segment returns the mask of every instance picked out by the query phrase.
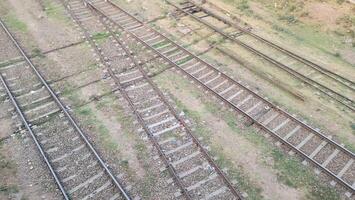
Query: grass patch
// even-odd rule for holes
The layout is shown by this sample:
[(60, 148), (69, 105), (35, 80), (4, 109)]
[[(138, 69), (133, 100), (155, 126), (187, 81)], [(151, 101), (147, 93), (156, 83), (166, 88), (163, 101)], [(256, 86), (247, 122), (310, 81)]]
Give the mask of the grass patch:
[(112, 138), (107, 128), (97, 117), (93, 111), (89, 106), (82, 106), (84, 107), (77, 108), (76, 107), (75, 112), (83, 118), (83, 123), (94, 130), (92, 131), (98, 134), (99, 139), (103, 144), (105, 148), (113, 152), (118, 150), (118, 145)]
[(110, 33), (104, 32), (98, 32), (94, 34), (93, 33), (92, 39), (95, 40), (100, 44), (104, 42), (110, 35)]
[(62, 96), (64, 96), (70, 100), (72, 105), (76, 106), (81, 104), (82, 100), (81, 100), (79, 95), (75, 90), (74, 86), (72, 85), (68, 85), (70, 84), (66, 83), (65, 82), (64, 87), (62, 91)]
[(63, 9), (62, 5), (52, 2), (54, 1), (48, 0), (43, 0), (44, 12), (45, 10), (46, 15), (50, 18), (60, 21), (64, 22), (68, 22), (70, 21), (68, 17), (66, 16), (64, 8)]
[(7, 26), (10, 28), (24, 33), (28, 31), (27, 25), (23, 22), (18, 19), (14, 13), (11, 12), (7, 14), (4, 18), (4, 20)]
[(19, 192), (18, 186), (14, 185), (0, 185), (0, 192), (6, 195), (14, 194)]

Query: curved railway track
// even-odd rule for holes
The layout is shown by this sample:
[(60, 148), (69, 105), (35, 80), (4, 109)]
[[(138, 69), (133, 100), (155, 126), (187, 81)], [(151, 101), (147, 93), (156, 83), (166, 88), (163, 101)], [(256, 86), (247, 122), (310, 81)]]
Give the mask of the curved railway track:
[[(181, 4), (181, 6), (177, 5), (172, 2), (167, 0), (166, 2), (183, 14), (189, 16), (198, 22), (206, 26), (223, 37), (237, 44), (281, 69), (300, 80), (304, 83), (310, 86), (326, 95), (330, 98), (347, 107), (352, 111), (355, 111), (355, 103), (353, 99), (355, 90), (355, 84), (354, 82), (323, 67), (292, 52), (253, 33), (225, 19), (202, 7), (196, 4), (192, 1), (187, 1)], [(211, 22), (213, 18), (214, 23)], [(218, 28), (224, 26), (223, 28)]]
[[(85, 134), (78, 125), (69, 113), (64, 105), (51, 88), (41, 74), (36, 68), (13, 36), (2, 21), (0, 19), (1, 31), (1, 41), (5, 41), (1, 48), (7, 48), (5, 52), (10, 52), (14, 51), (16, 55), (7, 55), (10, 57), (19, 56), (23, 58), (23, 61), (8, 65), (0, 68), (0, 79), (7, 95), (11, 101), (22, 121), (24, 127), (27, 131), (34, 142), (62, 194), (64, 199), (131, 199), (121, 184), (89, 141)], [(12, 46), (7, 47), (3, 46), (5, 43)]]
[[(163, 94), (152, 81), (143, 69), (145, 64), (142, 64), (138, 58), (133, 56), (124, 41), (128, 38), (121, 38), (124, 36), (119, 36), (122, 30), (113, 28), (109, 21), (105, 20), (101, 17), (97, 19), (96, 12), (85, 7), (82, 0), (71, 0), (66, 3), (67, 7), (71, 16), (81, 28), (84, 32), (85, 36), (95, 51), (105, 69), (114, 82), (120, 93), (129, 104), (141, 127), (141, 131), (146, 133), (157, 151), (165, 166), (168, 171), (173, 178), (167, 182), (175, 182), (180, 190), (174, 194), (175, 198), (182, 196), (188, 199), (242, 199), (241, 195), (224, 174), (209, 155), (202, 145), (195, 137), (185, 122), (177, 113)], [(105, 42), (98, 42), (91, 36), (102, 31), (109, 33), (109, 40)]]
[(300, 155), (305, 159), (304, 163), (310, 162), (323, 172), (327, 174), (333, 179), (332, 184), (338, 183), (345, 187), (348, 196), (351, 196), (354, 191), (355, 185), (355, 174), (354, 153), (350, 151), (327, 136), (298, 119), (282, 109), (276, 106), (244, 85), (239, 81), (234, 80), (211, 65), (196, 56), (178, 44), (137, 19), (109, 0), (105, 1), (96, 0), (94, 1), (86, 1), (87, 5), (104, 17), (107, 22), (112, 26), (124, 30), (128, 35), (125, 44), (132, 43), (139, 46), (135, 49), (143, 49), (146, 56), (157, 57), (169, 65), (174, 67), (235, 110), (241, 113), (266, 132), (273, 136), (280, 142), (292, 150)]

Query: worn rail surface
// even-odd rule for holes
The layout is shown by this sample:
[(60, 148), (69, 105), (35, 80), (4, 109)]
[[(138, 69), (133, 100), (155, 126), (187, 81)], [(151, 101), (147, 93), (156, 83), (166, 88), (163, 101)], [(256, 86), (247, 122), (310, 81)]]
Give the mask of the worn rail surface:
[(14, 46), (6, 47), (3, 43), (1, 47), (9, 51), (14, 51), (15, 56), (19, 56), (23, 58), (23, 62), (19, 62), (0, 67), (0, 78), (7, 94), (21, 119), (24, 126), (27, 130), (34, 142), (62, 194), (65, 199), (131, 199), (117, 178), (111, 171), (88, 139), (86, 135), (79, 126), (68, 111), (66, 106), (64, 105), (50, 86), (28, 57), (20, 45), (0, 19), (2, 41), (9, 40), (6, 44)]

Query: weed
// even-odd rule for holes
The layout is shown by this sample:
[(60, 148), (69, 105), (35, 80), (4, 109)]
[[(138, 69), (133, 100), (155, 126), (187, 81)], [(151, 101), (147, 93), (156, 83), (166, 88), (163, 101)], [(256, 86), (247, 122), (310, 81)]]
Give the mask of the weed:
[(122, 160), (121, 162), (121, 166), (127, 169), (129, 166), (129, 161), (127, 160)]
[(285, 21), (290, 24), (295, 23), (298, 21), (296, 17), (293, 15), (283, 15), (279, 17), (279, 20), (284, 21)]
[(19, 190), (17, 186), (15, 185), (8, 185), (10, 186), (4, 185), (0, 185), (0, 192), (5, 194), (6, 195), (17, 193), (19, 192)]
[(355, 123), (351, 124), (352, 131), (353, 129), (355, 132)]
[(78, 114), (86, 116), (88, 116), (92, 114), (92, 112), (90, 108), (85, 107), (83, 108), (79, 108), (78, 110)]
[(107, 39), (110, 35), (110, 33), (104, 32), (97, 32), (99, 33), (95, 33), (92, 37), (93, 40), (95, 40), (100, 44)]
[(237, 8), (242, 11), (246, 10), (250, 8), (248, 4), (248, 0), (243, 0), (238, 4)]
[(45, 57), (44, 54), (42, 54), (41, 50), (37, 48), (34, 48), (32, 51), (32, 56), (36, 56), (35, 57), (37, 56), (41, 58), (44, 58)]

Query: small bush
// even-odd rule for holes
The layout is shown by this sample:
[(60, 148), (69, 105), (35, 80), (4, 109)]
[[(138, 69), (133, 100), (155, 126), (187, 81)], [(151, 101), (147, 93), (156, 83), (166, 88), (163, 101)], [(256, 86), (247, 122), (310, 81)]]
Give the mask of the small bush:
[(355, 124), (354, 123), (352, 124), (351, 125), (352, 130), (355, 130)]
[(248, 4), (248, 1), (246, 0), (242, 0), (237, 7), (239, 9), (243, 11), (249, 9), (250, 8)]
[(283, 15), (285, 16), (281, 16), (280, 15), (279, 20), (286, 21), (290, 24), (292, 23), (296, 23), (298, 21), (296, 17), (293, 15)]

